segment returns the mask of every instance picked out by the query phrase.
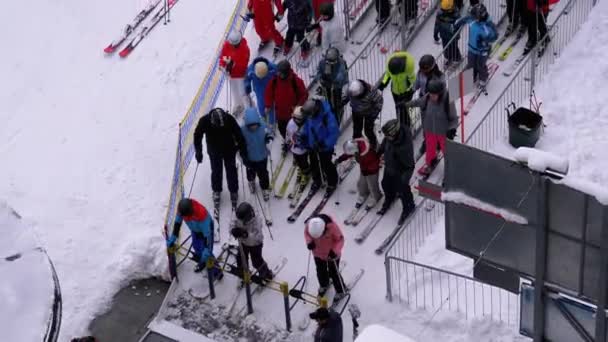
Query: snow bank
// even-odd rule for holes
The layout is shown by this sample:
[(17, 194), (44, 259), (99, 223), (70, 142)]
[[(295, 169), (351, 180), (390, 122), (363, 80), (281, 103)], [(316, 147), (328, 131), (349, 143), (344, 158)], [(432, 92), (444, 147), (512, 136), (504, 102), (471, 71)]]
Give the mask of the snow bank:
[(380, 325), (373, 324), (366, 327), (354, 342), (380, 342), (378, 341), (387, 342), (416, 342), (410, 338), (400, 334), (390, 329)]
[(512, 212), (506, 209), (500, 208), (470, 196), (462, 192), (452, 191), (454, 192), (446, 192), (442, 193), (441, 200), (445, 202), (450, 202), (462, 204), (497, 216), (507, 221), (524, 225), (528, 224), (528, 220), (524, 217), (518, 214)]
[(521, 147), (514, 152), (514, 159), (527, 164), (528, 168), (540, 172), (544, 172), (549, 169), (549, 170), (557, 172), (564, 175), (568, 173), (569, 164), (567, 159), (556, 155), (552, 153), (533, 148)]

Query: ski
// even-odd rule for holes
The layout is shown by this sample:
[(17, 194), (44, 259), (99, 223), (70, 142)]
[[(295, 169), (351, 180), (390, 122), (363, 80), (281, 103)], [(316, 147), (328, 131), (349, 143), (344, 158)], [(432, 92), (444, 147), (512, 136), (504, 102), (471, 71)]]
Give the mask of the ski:
[(364, 210), (359, 212), (351, 222), (351, 225), (356, 226), (375, 208), (380, 201), (378, 200), (373, 206), (367, 205), (366, 205)]
[(213, 216), (216, 222), (214, 232), (214, 243), (219, 243), (220, 241), (220, 211), (221, 203), (219, 195), (218, 197), (213, 197), (213, 203), (214, 207), (213, 212)]
[(528, 53), (523, 53), (503, 72), (503, 75), (507, 77), (511, 76), (515, 70), (516, 70), (526, 57)]
[[(349, 279), (349, 281), (344, 284), (346, 288), (345, 289), (345, 293), (350, 293), (352, 290), (363, 276), (365, 272), (365, 270), (361, 268), (353, 278)], [(337, 306), (341, 303), (341, 300), (336, 301), (334, 300), (331, 305), (329, 309), (337, 310)]]
[(284, 165), (287, 158), (287, 153), (282, 153), (279, 161), (276, 167), (272, 172), (271, 182), (270, 185), (270, 189), (274, 189), (275, 187), (276, 182), (281, 171)]
[[(464, 110), (464, 115), (468, 115), (468, 114), (472, 109), (475, 104), (482, 94), (486, 95), (487, 97), (487, 92), (486, 88), (479, 88), (470, 100)], [(498, 64), (493, 63), (489, 66), (488, 70), (489, 74), (487, 82), (488, 84), (496, 72), (498, 68)], [(486, 86), (487, 88), (487, 83)]]
[(488, 58), (492, 58), (500, 48), (506, 41), (509, 38), (510, 34), (505, 33), (494, 45), (492, 48), (492, 49)]
[(296, 187), (290, 202), (290, 208), (296, 208), (310, 180), (310, 177), (306, 177), (306, 178), (303, 182), (297, 183), (296, 182)]
[(330, 197), (332, 196), (336, 189), (334, 188), (335, 189), (328, 190), (326, 191), (318, 205), (315, 208), (312, 213), (308, 217), (306, 220), (310, 219), (312, 217), (317, 215), (323, 210), (325, 206), (329, 201)]
[(351, 211), (347, 217), (344, 221), (344, 224), (347, 225), (352, 224), (352, 223), (354, 219), (361, 210), (363, 208), (363, 204), (367, 198), (367, 196), (363, 202), (363, 203), (356, 202), (354, 207)]
[(373, 220), (369, 222), (365, 229), (358, 234), (355, 238), (355, 242), (359, 244), (361, 244), (368, 238), (371, 233), (382, 219), (384, 215), (377, 214), (377, 215)]
[(509, 56), (515, 47), (517, 45), (524, 35), (519, 33), (518, 33), (512, 43), (499, 55), (498, 59), (501, 61), (505, 61)]
[[(384, 253), (385, 251), (391, 243), (399, 233), (405, 225), (406, 219), (403, 224), (397, 224), (393, 230), (378, 247), (374, 252), (378, 255)], [(411, 215), (414, 213), (410, 214)]]
[[(258, 282), (259, 277), (252, 276), (251, 279), (253, 284), (257, 285), (251, 292), (252, 297), (257, 294), (261, 293), (266, 287), (262, 282)], [(278, 273), (284, 268), (288, 261), (288, 259), (284, 257), (281, 262), (271, 269), (271, 271), (275, 278)], [(242, 317), (247, 315), (246, 311), (247, 309), (247, 305), (244, 305), (238, 312), (235, 317)]]
[(124, 41), (128, 39), (135, 30), (145, 19), (158, 5), (160, 2), (160, 0), (156, 0), (156, 1), (150, 4), (145, 8), (138, 13), (130, 24), (127, 24), (121, 36), (110, 43), (104, 50), (105, 53), (110, 54), (116, 51), (117, 49)]
[(295, 164), (293, 164), (290, 168), (287, 175), (278, 192), (275, 191), (275, 197), (278, 198), (283, 198), (285, 195), (293, 177), (295, 175), (297, 168)]
[(337, 182), (341, 183), (346, 179), (352, 170), (353, 170), (357, 163), (355, 160), (351, 160), (345, 167), (340, 170), (339, 175), (339, 181)]
[(290, 223), (294, 223), (302, 213), (308, 204), (319, 190), (319, 187), (314, 186), (310, 188), (308, 193), (306, 197), (299, 204), (295, 210), (286, 220)]
[(139, 33), (129, 41), (128, 45), (120, 51), (119, 56), (123, 58), (127, 57), (141, 42), (158, 23), (165, 17), (167, 10), (169, 10), (180, 0), (168, 0), (168, 8), (163, 7), (154, 14), (147, 26), (143, 26)]

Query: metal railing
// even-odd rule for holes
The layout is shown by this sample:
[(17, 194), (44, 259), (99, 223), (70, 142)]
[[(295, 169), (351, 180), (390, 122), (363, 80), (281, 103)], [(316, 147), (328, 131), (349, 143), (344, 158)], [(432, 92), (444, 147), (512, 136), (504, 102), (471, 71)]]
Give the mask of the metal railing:
[(366, 15), (370, 9), (374, 7), (375, 0), (342, 0), (342, 8), (343, 20), (345, 31), (345, 39), (350, 40), (355, 30), (363, 20)]

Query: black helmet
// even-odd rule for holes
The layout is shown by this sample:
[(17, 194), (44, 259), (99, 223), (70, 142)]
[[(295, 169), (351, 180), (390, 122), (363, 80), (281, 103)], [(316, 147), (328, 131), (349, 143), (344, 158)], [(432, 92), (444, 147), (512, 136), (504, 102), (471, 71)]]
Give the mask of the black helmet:
[(406, 57), (402, 57), (394, 56), (389, 60), (388, 67), (389, 72), (393, 74), (399, 74), (404, 72), (406, 67)]
[(442, 94), (445, 89), (445, 82), (435, 78), (428, 80), (426, 87), (427, 92), (433, 94)]
[(280, 78), (285, 79), (289, 74), (291, 70), (291, 66), (289, 61), (287, 60), (281, 60), (277, 65), (277, 73)]
[(397, 119), (391, 119), (386, 122), (382, 127), (382, 131), (386, 138), (393, 139), (398, 135), (400, 127), (399, 122)]
[(325, 56), (325, 60), (331, 64), (336, 64), (338, 61), (340, 57), (340, 53), (338, 49), (334, 47), (329, 47), (326, 51)]
[(319, 12), (322, 16), (326, 16), (330, 18), (329, 19), (333, 18), (334, 14), (334, 7), (333, 3), (322, 3), (319, 8)]
[(480, 3), (471, 7), (470, 12), (471, 16), (477, 20), (482, 21), (486, 21), (489, 17), (489, 15), (486, 8), (484, 4)]
[(320, 112), (320, 100), (314, 99), (308, 99), (302, 106), (302, 113), (306, 116), (313, 116), (319, 112)]
[(221, 108), (213, 108), (209, 113), (212, 127), (215, 128), (223, 127), (225, 123), (226, 119), (226, 115), (227, 113)]
[(241, 221), (246, 223), (253, 219), (255, 216), (255, 212), (252, 206), (247, 202), (243, 202), (238, 205), (238, 206), (235, 213), (236, 217)]
[(192, 200), (188, 198), (184, 198), (179, 201), (178, 206), (178, 211), (179, 215), (183, 217), (185, 216), (189, 216), (193, 214), (193, 207)]
[(432, 55), (428, 54), (427, 54), (423, 56), (422, 56), (419, 61), (419, 68), (424, 71), (427, 72), (431, 70), (435, 67), (435, 59)]

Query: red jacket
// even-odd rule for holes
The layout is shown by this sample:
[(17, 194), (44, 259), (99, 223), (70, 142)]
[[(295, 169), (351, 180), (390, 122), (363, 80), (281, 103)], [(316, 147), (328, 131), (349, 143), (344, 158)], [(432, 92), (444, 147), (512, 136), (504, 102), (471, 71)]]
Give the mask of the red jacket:
[(330, 251), (332, 251), (336, 254), (338, 258), (341, 256), (342, 249), (344, 245), (344, 237), (338, 225), (327, 215), (322, 214), (320, 215), (326, 222), (326, 229), (323, 235), (317, 239), (313, 239), (308, 232), (308, 225), (307, 223), (304, 232), (306, 244), (315, 241), (315, 249), (312, 250), (314, 257), (324, 260), (328, 260)]
[[(273, 7), (272, 4), (273, 0), (249, 0), (247, 7), (249, 11), (254, 14), (254, 20), (257, 25), (264, 23), (267, 25), (273, 25), (274, 17)], [(274, 4), (279, 14), (283, 15), (285, 10), (284, 9), (281, 0), (274, 0)]]
[[(358, 145), (360, 153), (356, 159), (360, 166), (361, 174), (364, 176), (373, 175), (378, 173), (380, 169), (380, 158), (375, 150), (369, 148), (369, 144), (361, 138), (354, 139)], [(342, 162), (353, 157), (354, 156), (344, 153), (337, 160), (338, 162)]]
[[(558, 2), (560, 1), (558, 0), (545, 0), (544, 2), (547, 4), (540, 6), (542, 11), (545, 15), (549, 12), (549, 6)], [(527, 0), (527, 9), (532, 12), (536, 12), (537, 0)], [(542, 0), (541, 0), (541, 4), (542, 2)]]
[(284, 81), (276, 75), (269, 81), (264, 93), (265, 99), (265, 108), (274, 108), (277, 120), (286, 121), (290, 120), (290, 119), (295, 107), (303, 105), (308, 98), (308, 92), (302, 79), (296, 75), (292, 70), (289, 75)]
[(246, 74), (250, 56), (250, 50), (246, 40), (243, 36), (238, 46), (231, 45), (228, 41), (224, 42), (220, 55), (219, 65), (223, 68), (226, 68), (227, 64), (227, 59), (232, 60), (232, 68), (230, 72), (230, 77), (235, 78), (244, 78)]

